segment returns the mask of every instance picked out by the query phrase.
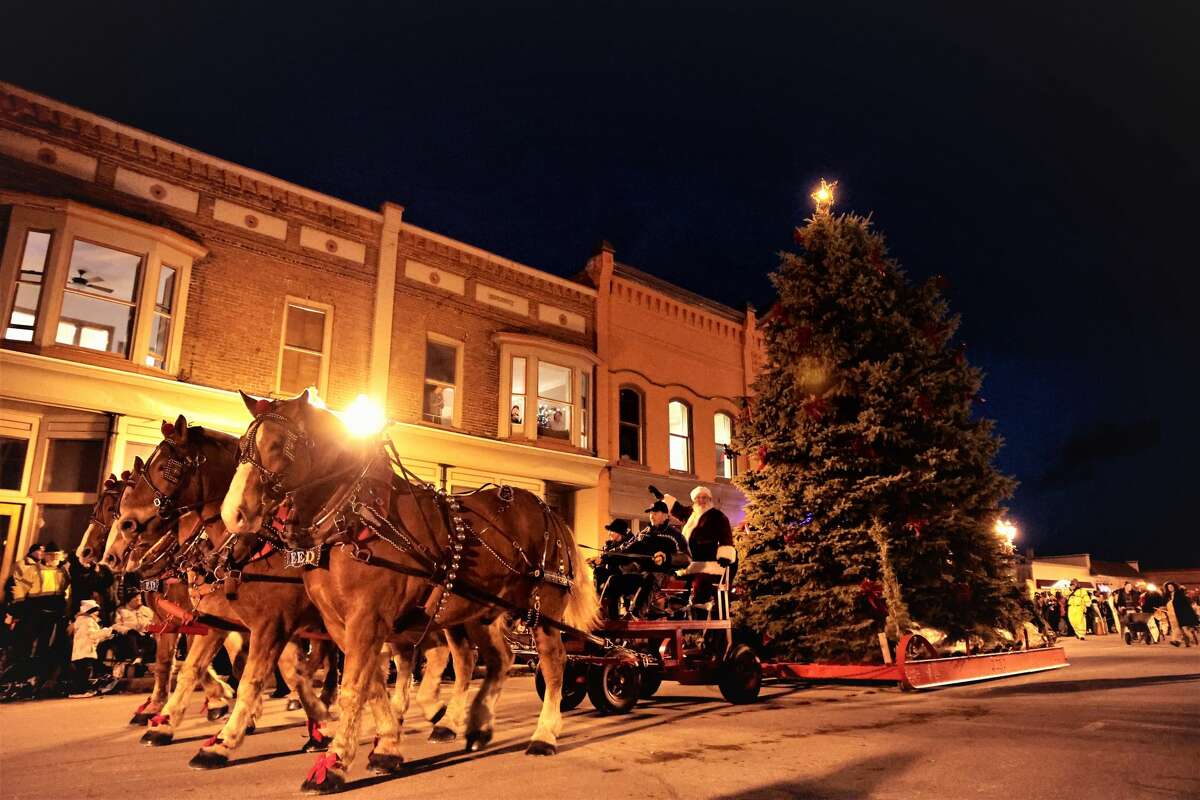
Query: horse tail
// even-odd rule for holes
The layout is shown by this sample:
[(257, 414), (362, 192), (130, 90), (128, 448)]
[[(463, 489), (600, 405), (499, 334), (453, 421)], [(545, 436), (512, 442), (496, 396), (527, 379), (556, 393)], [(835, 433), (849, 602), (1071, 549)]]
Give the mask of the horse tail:
[(555, 514), (551, 516), (561, 525), (564, 544), (569, 547), (573, 580), (568, 590), (562, 622), (576, 629), (591, 632), (599, 623), (599, 598), (592, 580), (587, 570), (586, 561), (574, 538), (573, 530)]

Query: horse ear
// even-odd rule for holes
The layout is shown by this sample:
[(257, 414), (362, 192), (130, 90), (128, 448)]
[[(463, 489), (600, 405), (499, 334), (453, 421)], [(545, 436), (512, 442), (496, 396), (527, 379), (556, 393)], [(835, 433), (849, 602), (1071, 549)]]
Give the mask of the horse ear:
[(300, 395), (295, 399), (299, 401), (302, 408), (308, 406), (310, 403), (310, 393), (308, 388), (305, 388)]
[(178, 442), (182, 443), (186, 441), (188, 436), (188, 424), (184, 414), (179, 414), (174, 424), (175, 432), (175, 437)]
[(133, 467), (133, 474), (139, 474), (143, 472), (145, 468), (145, 464), (140, 456), (135, 456)]
[(256, 406), (260, 402), (259, 399), (252, 396), (241, 390), (238, 390), (246, 408), (253, 416), (257, 416)]

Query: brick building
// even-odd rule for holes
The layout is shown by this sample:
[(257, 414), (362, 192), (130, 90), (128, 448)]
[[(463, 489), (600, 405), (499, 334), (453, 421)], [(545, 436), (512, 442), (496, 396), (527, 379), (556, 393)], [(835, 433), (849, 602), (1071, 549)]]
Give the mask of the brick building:
[(235, 390), (285, 397), (313, 385), (332, 408), (345, 408), (360, 392), (386, 401), (391, 434), (410, 469), (453, 490), (496, 480), (533, 489), (574, 519), (577, 496), (584, 494), (582, 532), (593, 537), (600, 460), (593, 455), (594, 290), (405, 223), (398, 205), (369, 210), (222, 160), (7, 84), (0, 84), (0, 309), (4, 323), (0, 362), (0, 537), (4, 542), (3, 574), (34, 540), (72, 548), (82, 531), (102, 477), (149, 453), (159, 438), (159, 421), (184, 412), (191, 421), (238, 433), (249, 421)]

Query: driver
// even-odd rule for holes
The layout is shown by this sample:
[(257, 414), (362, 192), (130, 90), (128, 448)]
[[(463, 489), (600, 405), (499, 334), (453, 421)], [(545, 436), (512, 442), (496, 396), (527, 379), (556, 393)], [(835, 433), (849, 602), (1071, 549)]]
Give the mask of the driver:
[(612, 562), (618, 571), (609, 587), (605, 600), (606, 615), (609, 620), (618, 618), (621, 599), (625, 600), (631, 617), (640, 618), (644, 616), (654, 590), (666, 576), (677, 568), (676, 564), (686, 564), (687, 555), (680, 562), (677, 541), (668, 531), (652, 527), (637, 533), (622, 547), (606, 556), (604, 560)]

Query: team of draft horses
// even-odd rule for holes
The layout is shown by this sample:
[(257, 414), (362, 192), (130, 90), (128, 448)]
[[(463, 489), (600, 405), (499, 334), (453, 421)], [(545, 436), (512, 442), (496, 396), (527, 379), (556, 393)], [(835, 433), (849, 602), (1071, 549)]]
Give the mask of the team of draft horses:
[[(252, 418), (241, 439), (178, 420), (162, 425), (163, 440), (147, 460), (105, 483), (82, 546), (103, 547), (105, 564), (141, 589), (158, 616), (176, 622), (160, 637), (194, 633), (173, 688), (169, 677), (170, 641), (160, 641), (155, 691), (134, 720), (150, 723), (143, 742), (170, 743), (198, 683), (211, 682), (207, 667), (227, 639), (248, 636), (248, 649), (233, 709), (218, 733), (205, 741), (190, 763), (197, 768), (223, 767), (255, 724), (266, 679), (277, 662), (297, 691), (308, 721), (305, 750), (319, 753), (301, 788), (319, 794), (339, 791), (355, 758), (362, 714), (371, 714), (377, 736), (367, 762), (370, 770), (389, 774), (403, 769), (399, 730), (409, 706), (413, 660), (424, 655), (427, 665), (416, 697), (423, 716), (434, 724), (432, 741), (464, 740), (467, 751), (482, 749), (492, 740), (495, 704), (514, 658), (506, 634), (515, 619), (531, 632), (545, 686), (541, 711), (526, 753), (553, 756), (562, 727), (563, 632), (586, 636), (599, 622), (601, 588), (608, 616), (688, 616), (709, 613), (718, 582), (735, 558), (730, 525), (704, 486), (693, 491), (691, 508), (655, 490), (650, 527), (634, 534), (621, 519), (609, 524), (610, 540), (593, 563), (597, 582), (590, 581), (571, 529), (535, 494), (508, 486), (492, 486), (466, 494), (447, 494), (414, 477), (379, 438), (349, 436), (339, 417), (310, 402), (307, 391), (293, 399), (272, 401), (241, 395)], [(300, 635), (323, 629), (343, 655), (337, 701), (341, 724), (332, 738), (319, 725), (330, 716), (331, 695), (316, 696), (312, 674), (326, 655), (324, 641), (316, 639), (307, 658)], [(656, 599), (665, 576), (680, 570), (689, 591), (674, 603)], [(450, 661), (456, 677), (448, 701), (441, 698), (440, 676)], [(478, 659), (484, 667), (483, 685), (472, 697), (467, 690)], [(390, 656), (398, 675), (389, 696), (386, 661)], [(670, 516), (685, 521), (682, 531), (670, 525)]]

